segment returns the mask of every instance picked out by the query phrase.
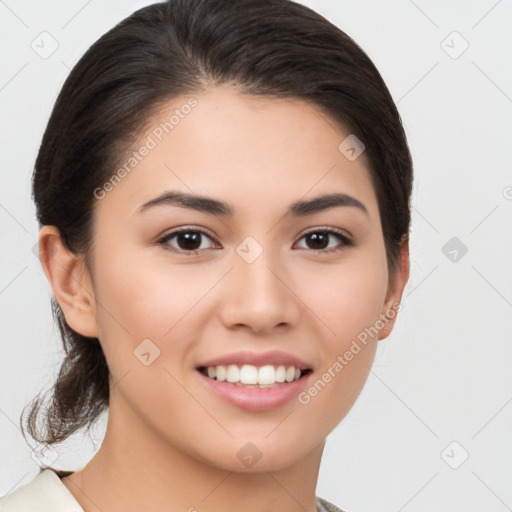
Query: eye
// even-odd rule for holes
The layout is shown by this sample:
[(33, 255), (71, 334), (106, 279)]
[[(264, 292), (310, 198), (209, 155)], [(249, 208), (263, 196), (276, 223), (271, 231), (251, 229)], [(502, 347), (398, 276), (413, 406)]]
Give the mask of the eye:
[[(177, 230), (168, 233), (157, 241), (158, 244), (164, 246), (165, 249), (175, 252), (188, 255), (195, 255), (201, 250), (209, 248), (203, 244), (205, 238), (212, 240), (212, 239), (208, 234), (201, 230), (188, 227)], [(171, 242), (174, 238), (176, 246)]]
[[(347, 247), (353, 246), (354, 244), (353, 240), (342, 232), (328, 228), (317, 228), (303, 235), (300, 240), (305, 239), (307, 245), (308, 243), (313, 247), (304, 247), (307, 249), (320, 253), (329, 253), (343, 250)], [(329, 245), (333, 238), (337, 238), (341, 243)]]
[[(209, 235), (204, 230), (187, 227), (175, 230), (165, 235), (156, 242), (166, 249), (176, 253), (187, 255), (196, 255), (201, 251), (212, 247), (208, 247), (208, 243), (205, 244), (205, 239), (209, 240), (213, 242), (213, 246), (217, 245)], [(303, 235), (300, 240), (305, 239), (307, 247), (301, 247), (317, 253), (329, 253), (343, 250), (348, 247), (355, 245), (351, 238), (340, 231), (335, 230), (331, 228), (316, 228)], [(334, 239), (338, 239), (338, 243), (330, 244)]]

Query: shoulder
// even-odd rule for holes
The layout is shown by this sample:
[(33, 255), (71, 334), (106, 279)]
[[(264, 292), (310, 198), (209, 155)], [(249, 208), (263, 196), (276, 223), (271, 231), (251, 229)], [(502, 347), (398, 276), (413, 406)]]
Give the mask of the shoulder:
[[(49, 468), (43, 470), (30, 482), (17, 488), (12, 492), (0, 499), (0, 512), (84, 512), (76, 500), (61, 481), (56, 471)], [(66, 472), (60, 472), (62, 476)]]
[(318, 512), (344, 512), (343, 510), (339, 508), (335, 505), (322, 498), (318, 497), (317, 498), (317, 506)]

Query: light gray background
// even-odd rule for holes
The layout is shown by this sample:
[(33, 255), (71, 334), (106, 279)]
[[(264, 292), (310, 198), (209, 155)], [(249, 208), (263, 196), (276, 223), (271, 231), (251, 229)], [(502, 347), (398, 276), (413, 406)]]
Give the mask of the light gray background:
[[(352, 512), (405, 511), (512, 511), (512, 285), (512, 157), (511, 153), (512, 73), (512, 1), (375, 1), (308, 0), (303, 2), (321, 13), (356, 40), (375, 62), (397, 103), (407, 132), (415, 166), (411, 244), (411, 277), (404, 294), (403, 308), (392, 336), (381, 342), (373, 369), (357, 404), (328, 439), (316, 493)], [(30, 180), (36, 154), (52, 105), (71, 67), (92, 43), (118, 21), (151, 1), (118, 0), (0, 1), (0, 172), (0, 238), (1, 242), (0, 315), (0, 496), (31, 480), (39, 470), (18, 428), (20, 409), (38, 392), (52, 383), (62, 356), (57, 330), (53, 327), (49, 304), (50, 289), (32, 249), (37, 240), (37, 226), (30, 194)], [(91, 440), (77, 437), (61, 449), (55, 467), (79, 469), (90, 459), (101, 441), (103, 421)], [(42, 32), (46, 30), (59, 45), (54, 53), (43, 59), (30, 45), (51, 50), (51, 39)], [(455, 236), (458, 246), (443, 248)], [(463, 256), (459, 244), (463, 243), (469, 250)]]

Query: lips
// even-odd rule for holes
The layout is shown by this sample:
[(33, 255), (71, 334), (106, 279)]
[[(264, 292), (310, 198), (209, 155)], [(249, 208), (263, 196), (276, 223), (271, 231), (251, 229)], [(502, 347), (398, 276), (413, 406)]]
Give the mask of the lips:
[(294, 398), (307, 383), (313, 370), (311, 366), (299, 358), (281, 351), (272, 351), (263, 353), (245, 352), (233, 353), (203, 362), (196, 369), (201, 380), (207, 388), (219, 397), (237, 407), (243, 409), (256, 412), (260, 412), (280, 407)]
[(299, 379), (303, 374), (311, 372), (311, 368), (302, 360), (297, 357), (281, 351), (273, 351), (262, 353), (254, 353), (246, 351), (226, 355), (207, 361), (196, 368), (200, 373), (214, 380), (241, 385), (256, 385), (260, 387), (276, 385), (278, 383), (288, 383)]
[(250, 365), (258, 367), (267, 365), (278, 366), (282, 365), (286, 367), (291, 366), (300, 370), (312, 370), (312, 366), (296, 356), (287, 353), (282, 351), (271, 351), (259, 353), (244, 351), (242, 352), (232, 353), (202, 362), (197, 368), (204, 368), (222, 366), (236, 365), (240, 367), (244, 365)]

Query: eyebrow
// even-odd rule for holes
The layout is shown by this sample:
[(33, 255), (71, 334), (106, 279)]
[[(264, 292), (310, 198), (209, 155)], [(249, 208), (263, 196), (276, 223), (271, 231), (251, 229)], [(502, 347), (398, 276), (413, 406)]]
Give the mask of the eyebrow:
[[(141, 205), (138, 209), (139, 212), (143, 212), (154, 207), (164, 205), (173, 206), (177, 206), (196, 210), (201, 212), (220, 217), (233, 217), (235, 213), (234, 208), (227, 203), (208, 197), (176, 191), (169, 191)], [(363, 203), (354, 197), (344, 193), (334, 193), (320, 196), (310, 200), (303, 200), (292, 203), (285, 214), (285, 216), (301, 217), (319, 212), (336, 207), (354, 207), (369, 215), (367, 209)]]

